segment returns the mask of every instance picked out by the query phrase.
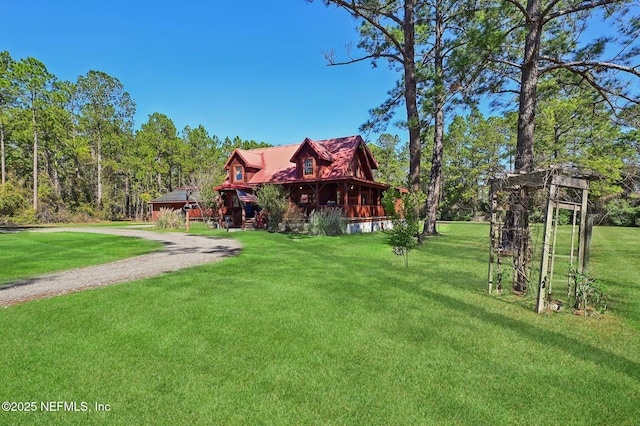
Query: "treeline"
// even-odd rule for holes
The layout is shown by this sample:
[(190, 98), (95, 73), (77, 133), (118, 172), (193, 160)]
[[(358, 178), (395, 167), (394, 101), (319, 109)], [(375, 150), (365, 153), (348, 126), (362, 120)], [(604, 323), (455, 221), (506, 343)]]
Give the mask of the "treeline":
[[(225, 178), (224, 163), (235, 148), (254, 148), (268, 145), (261, 142), (212, 135), (202, 126), (186, 127), (179, 132), (170, 118), (159, 112), (150, 115), (138, 130), (134, 129), (135, 102), (116, 78), (99, 71), (90, 71), (75, 82), (61, 81), (49, 72), (44, 64), (33, 58), (14, 60), (8, 52), (0, 52), (0, 145), (1, 151), (0, 220), (21, 223), (75, 221), (93, 218), (110, 219), (144, 218), (149, 200), (181, 186), (215, 186)], [(596, 213), (596, 223), (640, 227), (640, 135), (637, 110), (615, 118), (605, 106), (578, 94), (553, 89), (542, 95), (536, 109), (537, 125), (534, 164), (536, 168), (554, 165), (596, 173), (599, 180), (593, 183), (590, 195), (591, 211)], [(489, 214), (489, 178), (514, 169), (518, 123), (516, 111), (486, 118), (478, 109), (473, 108), (466, 116), (454, 116), (445, 130), (438, 218), (444, 220), (480, 220)], [(396, 136), (386, 134), (369, 144), (380, 166), (376, 174), (377, 180), (394, 185), (409, 187), (409, 147)], [(424, 155), (421, 160), (421, 185), (426, 193), (430, 181), (431, 157)], [(433, 125), (421, 129), (422, 152), (433, 151)]]
[(205, 181), (212, 186), (224, 180), (224, 163), (235, 148), (253, 148), (269, 145), (235, 137), (222, 139), (209, 133), (202, 125), (192, 128), (188, 126), (178, 132), (170, 117), (158, 112), (151, 114), (138, 130), (134, 129), (135, 102), (117, 78), (100, 71), (90, 71), (75, 82), (62, 81), (48, 71), (43, 63), (33, 58), (14, 60), (7, 51), (0, 53), (0, 145), (1, 151), (0, 220), (22, 223), (75, 221), (96, 218), (112, 220), (130, 218), (143, 219), (146, 213), (148, 201), (177, 187), (197, 184)]
[[(589, 209), (595, 216), (595, 223), (605, 225), (640, 226), (640, 132), (630, 119), (622, 126), (620, 117), (614, 119), (602, 108), (596, 107), (587, 99), (550, 97), (541, 101), (538, 107), (538, 123), (534, 163), (536, 168), (555, 166), (594, 174), (597, 179), (591, 184)], [(517, 112), (487, 118), (475, 108), (465, 116), (455, 116), (444, 134), (443, 176), (438, 215), (439, 220), (485, 220), (490, 213), (489, 196), (489, 178), (514, 170), (517, 133)], [(407, 186), (408, 160), (408, 144), (402, 145), (398, 137), (386, 134), (381, 136), (371, 148), (380, 165), (377, 175), (378, 180), (394, 185)], [(541, 195), (538, 200), (539, 211), (532, 216), (532, 220), (540, 219), (544, 199)], [(420, 170), (429, 170), (431, 165), (425, 161)], [(429, 182), (429, 175), (421, 176), (421, 182)], [(432, 140), (431, 135), (423, 135), (423, 140)], [(570, 220), (567, 213), (565, 221)]]

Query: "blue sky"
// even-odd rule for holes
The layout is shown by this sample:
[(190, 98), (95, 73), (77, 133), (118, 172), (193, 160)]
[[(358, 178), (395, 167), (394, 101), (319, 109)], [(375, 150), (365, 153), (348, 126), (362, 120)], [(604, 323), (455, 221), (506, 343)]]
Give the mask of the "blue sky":
[[(356, 22), (344, 11), (325, 7), (320, 0), (310, 4), (303, 0), (37, 0), (0, 0), (0, 13), (3, 19), (0, 29), (0, 50), (7, 50), (15, 60), (32, 56), (44, 63), (50, 72), (62, 80), (75, 81), (90, 70), (102, 71), (120, 80), (137, 104), (136, 128), (147, 121), (149, 115), (155, 112), (163, 113), (173, 120), (179, 132), (186, 125), (193, 127), (203, 124), (210, 134), (262, 141), (276, 145), (300, 142), (306, 137), (321, 139), (358, 134), (358, 127), (369, 118), (368, 110), (380, 104), (398, 76), (382, 63), (375, 69), (368, 63), (330, 68), (321, 52), (332, 49), (343, 55), (346, 43), (357, 43)], [(406, 140), (405, 130), (390, 128), (391, 132)], [(374, 142), (378, 135), (370, 135), (369, 139)]]

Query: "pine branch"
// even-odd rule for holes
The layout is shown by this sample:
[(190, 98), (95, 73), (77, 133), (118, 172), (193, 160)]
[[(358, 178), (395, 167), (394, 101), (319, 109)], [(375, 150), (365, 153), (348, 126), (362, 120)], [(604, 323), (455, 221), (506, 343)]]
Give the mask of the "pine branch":
[[(363, 10), (371, 13), (375, 12), (372, 8), (368, 8), (362, 5), (357, 4), (355, 0), (348, 1), (340, 0), (326, 0), (330, 3), (332, 3), (344, 9), (356, 18), (361, 18), (367, 22), (383, 34), (389, 42), (391, 42), (400, 53), (403, 59), (407, 59), (406, 54), (402, 45), (380, 22), (373, 17), (363, 12)], [(404, 22), (394, 15), (388, 13), (383, 15), (392, 20), (402, 27)], [(412, 60), (414, 58), (408, 58)]]
[(564, 62), (556, 58), (545, 56), (540, 56), (540, 59), (553, 63), (554, 65), (541, 69), (541, 74), (550, 71), (557, 69), (569, 69), (579, 67), (584, 67), (594, 69), (608, 69), (620, 71), (640, 77), (640, 73), (639, 66), (631, 67), (609, 62), (591, 61), (584, 61)]
[[(600, 1), (579, 2), (579, 4), (575, 6), (559, 10), (553, 13), (549, 13), (554, 4), (548, 6), (542, 16), (548, 16), (542, 21), (543, 25), (554, 19), (558, 17), (567, 15), (582, 11), (589, 10), (602, 6), (612, 4), (619, 3), (623, 3), (627, 0), (598, 0)], [(559, 1), (557, 0), (551, 3), (556, 3)]]
[(328, 62), (327, 66), (336, 66), (347, 65), (364, 61), (373, 59), (386, 58), (401, 62), (403, 62), (401, 58), (395, 55), (383, 53), (379, 53), (367, 55), (357, 58), (353, 58), (348, 54), (349, 60), (343, 61), (337, 61), (335, 58), (335, 52), (332, 50), (323, 53), (323, 55)]

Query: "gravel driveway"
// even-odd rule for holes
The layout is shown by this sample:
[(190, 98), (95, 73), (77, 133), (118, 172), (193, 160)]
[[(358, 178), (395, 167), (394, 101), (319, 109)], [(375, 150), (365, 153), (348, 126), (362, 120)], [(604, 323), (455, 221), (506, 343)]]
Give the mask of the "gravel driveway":
[(137, 229), (115, 228), (45, 228), (30, 232), (76, 232), (108, 234), (129, 237), (143, 238), (162, 242), (165, 247), (160, 251), (113, 262), (53, 273), (10, 283), (0, 286), (0, 307), (36, 299), (55, 296), (72, 292), (154, 276), (192, 266), (215, 261), (238, 254), (241, 248), (240, 243), (232, 239), (215, 238), (179, 233), (161, 233)]

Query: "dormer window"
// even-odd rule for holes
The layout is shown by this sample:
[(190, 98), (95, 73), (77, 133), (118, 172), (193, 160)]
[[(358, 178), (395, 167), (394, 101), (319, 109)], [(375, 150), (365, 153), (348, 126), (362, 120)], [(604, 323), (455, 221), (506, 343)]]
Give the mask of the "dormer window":
[(234, 179), (235, 182), (242, 182), (243, 180), (243, 167), (241, 166), (235, 166), (235, 170)]
[(303, 165), (303, 174), (305, 177), (308, 176), (313, 176), (314, 172), (314, 165), (313, 158), (308, 158), (304, 160)]

